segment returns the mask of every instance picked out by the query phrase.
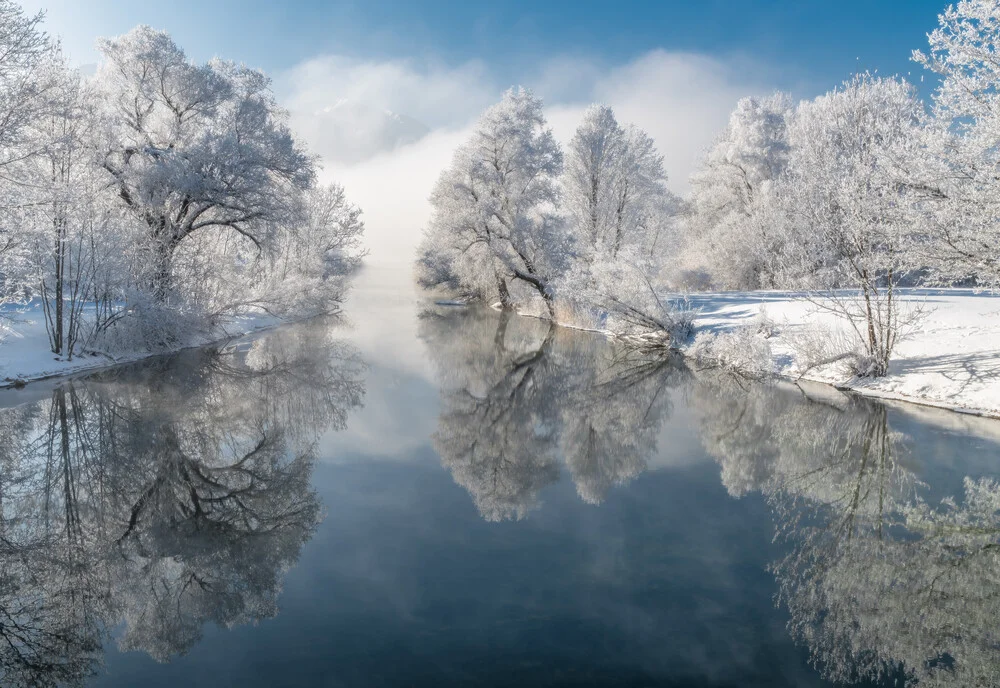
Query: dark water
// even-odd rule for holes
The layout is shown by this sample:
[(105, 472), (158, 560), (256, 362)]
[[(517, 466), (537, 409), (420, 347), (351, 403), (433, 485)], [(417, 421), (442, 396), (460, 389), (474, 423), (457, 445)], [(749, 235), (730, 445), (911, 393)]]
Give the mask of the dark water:
[(408, 302), (354, 315), (354, 327), (320, 321), (281, 329), (227, 351), (194, 351), (34, 391), (28, 402), (0, 412), (0, 681), (1, 685), (188, 686), (816, 686), (833, 684), (987, 686), (1000, 684), (1000, 485), (1000, 425), (918, 409), (892, 408), (825, 390), (764, 385), (627, 354), (599, 338), (497, 313), (438, 308), (420, 314)]

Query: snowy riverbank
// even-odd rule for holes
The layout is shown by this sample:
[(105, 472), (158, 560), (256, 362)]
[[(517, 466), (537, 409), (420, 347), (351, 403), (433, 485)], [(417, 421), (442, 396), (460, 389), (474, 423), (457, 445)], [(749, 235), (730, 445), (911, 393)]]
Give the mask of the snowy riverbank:
[[(114, 357), (97, 354), (75, 356), (70, 361), (51, 352), (40, 306), (36, 304), (25, 309), (5, 308), (3, 314), (9, 319), (4, 323), (7, 327), (0, 334), (0, 388), (18, 386), (29, 382), (79, 373), (172, 352), (166, 351), (137, 351)], [(204, 346), (272, 327), (282, 322), (270, 315), (233, 317), (225, 323), (189, 342), (179, 349)]]
[(780, 376), (821, 382), (875, 397), (900, 400), (1000, 418), (1000, 297), (961, 289), (902, 289), (903, 311), (921, 307), (925, 312), (896, 350), (887, 377), (877, 379), (853, 377), (845, 364), (835, 363), (809, 369), (806, 349), (836, 338), (845, 326), (836, 316), (819, 308), (800, 294), (774, 291), (697, 294), (690, 296), (691, 307), (698, 312), (694, 322), (697, 332), (726, 332), (763, 320), (761, 311), (773, 325), (767, 337), (774, 372)]

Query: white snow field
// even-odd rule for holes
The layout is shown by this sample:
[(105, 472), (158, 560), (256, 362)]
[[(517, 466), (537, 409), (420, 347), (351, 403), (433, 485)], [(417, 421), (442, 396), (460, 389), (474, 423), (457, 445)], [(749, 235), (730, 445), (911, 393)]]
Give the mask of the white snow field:
[(876, 379), (854, 377), (844, 362), (808, 369), (806, 349), (815, 349), (817, 342), (835, 342), (849, 327), (835, 315), (818, 307), (802, 294), (772, 291), (695, 294), (689, 297), (692, 308), (699, 310), (695, 321), (696, 331), (725, 331), (758, 321), (761, 308), (774, 325), (773, 334), (768, 338), (775, 372), (783, 377), (817, 381), (876, 397), (901, 400), (1000, 418), (1000, 296), (963, 289), (900, 289), (903, 312), (919, 308), (925, 311), (895, 350), (888, 377)]

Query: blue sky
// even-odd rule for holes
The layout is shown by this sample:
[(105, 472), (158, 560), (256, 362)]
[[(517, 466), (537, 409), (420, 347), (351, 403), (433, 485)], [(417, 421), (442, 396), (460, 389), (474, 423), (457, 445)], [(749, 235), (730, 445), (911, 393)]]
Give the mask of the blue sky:
[[(885, 75), (910, 73), (917, 84), (922, 72), (909, 59), (912, 49), (924, 48), (945, 0), (705, 0), (675, 1), (513, 0), (506, 2), (371, 0), (21, 0), (29, 10), (46, 9), (49, 32), (61, 36), (70, 58), (78, 64), (96, 63), (95, 38), (122, 34), (140, 22), (168, 31), (195, 61), (220, 56), (266, 70), (298, 136), (324, 161), (323, 179), (343, 183), (350, 197), (364, 209), (372, 258), (405, 266), (407, 275), (420, 228), (427, 223), (432, 184), (481, 111), (513, 83), (529, 86), (544, 99), (548, 119), (559, 141), (568, 141), (589, 102), (611, 104), (621, 122), (637, 124), (652, 136), (664, 158), (670, 188), (683, 194), (701, 155), (724, 126), (738, 98), (786, 89), (796, 98), (809, 98), (831, 89), (856, 71), (871, 70)], [(425, 133), (413, 138), (398, 130), (386, 111), (404, 116)]]
[(943, 0), (782, 0), (618, 1), (565, 0), (496, 2), (373, 0), (343, 2), (322, 0), (174, 0), (170, 2), (137, 2), (133, 0), (26, 0), (29, 8), (47, 8), (50, 30), (62, 35), (73, 58), (80, 62), (94, 62), (93, 43), (95, 36), (121, 33), (140, 22), (170, 31), (193, 57), (201, 59), (217, 54), (270, 70), (284, 69), (317, 54), (330, 53), (367, 58), (432, 57), (451, 64), (481, 59), (499, 78), (514, 82), (522, 70), (551, 55), (582, 55), (609, 63), (623, 62), (654, 48), (726, 56), (741, 55), (773, 66), (788, 84), (833, 85), (858, 68), (896, 74), (910, 71), (909, 52), (926, 44), (925, 36), (946, 4)]

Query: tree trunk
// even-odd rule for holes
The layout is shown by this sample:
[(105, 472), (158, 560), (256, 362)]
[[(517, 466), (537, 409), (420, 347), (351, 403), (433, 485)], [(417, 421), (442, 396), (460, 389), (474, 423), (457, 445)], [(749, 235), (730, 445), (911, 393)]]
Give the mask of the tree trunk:
[(501, 304), (504, 309), (509, 309), (513, 308), (513, 304), (507, 284), (506, 279), (498, 275), (498, 288)]
[(57, 214), (55, 222), (56, 226), (55, 285), (55, 316), (54, 320), (53, 353), (62, 354), (64, 335), (63, 328), (64, 314), (63, 310), (64, 302), (64, 275), (66, 259), (66, 248), (65, 223), (61, 221)]
[(154, 270), (151, 280), (150, 288), (155, 300), (159, 304), (164, 304), (168, 301), (172, 288), (172, 260), (174, 245), (172, 241), (157, 236), (154, 240)]

